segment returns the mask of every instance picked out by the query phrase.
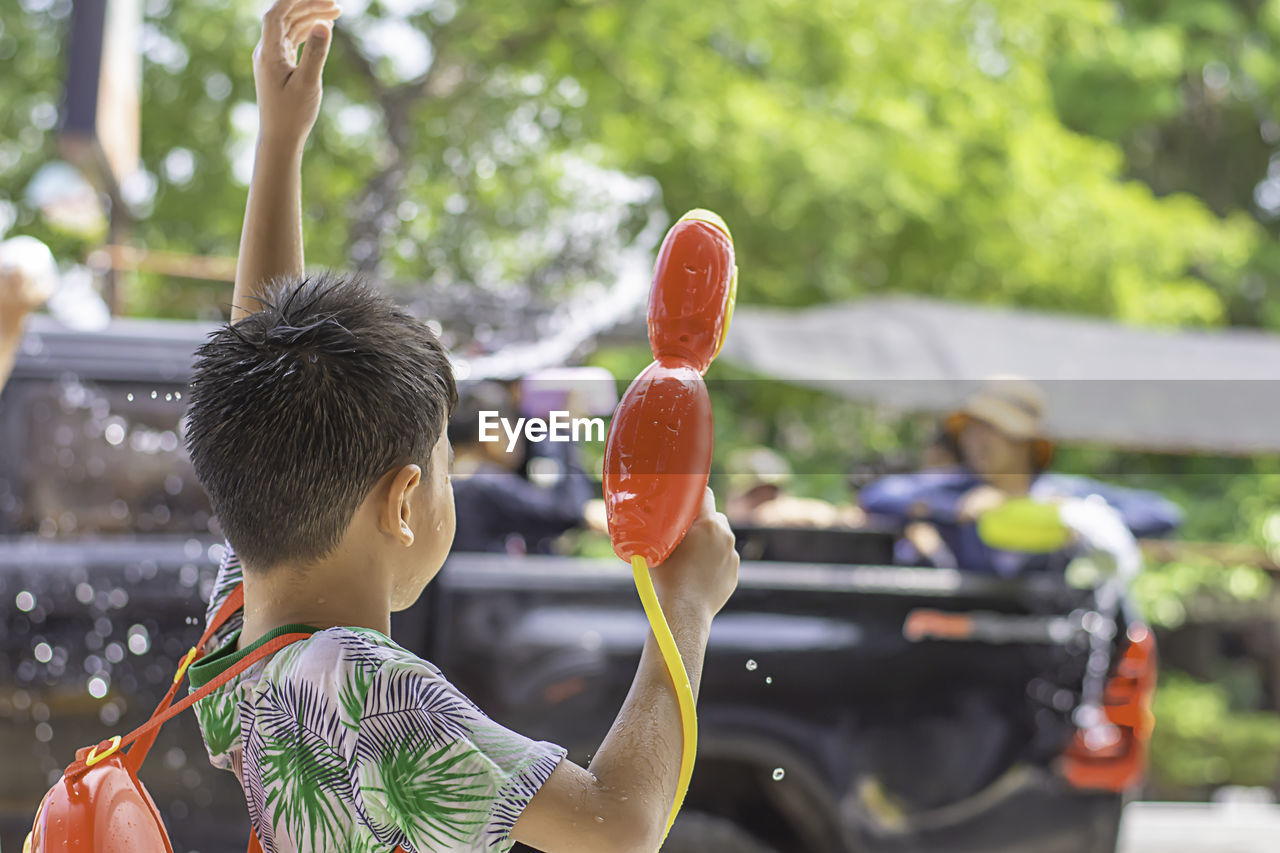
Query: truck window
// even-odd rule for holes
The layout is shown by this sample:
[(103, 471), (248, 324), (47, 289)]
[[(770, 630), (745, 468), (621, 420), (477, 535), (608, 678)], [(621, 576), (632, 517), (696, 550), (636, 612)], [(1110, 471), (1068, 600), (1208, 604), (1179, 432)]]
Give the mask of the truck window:
[(16, 380), (6, 389), (0, 423), (0, 444), (10, 457), (0, 468), (0, 532), (36, 535), (45, 539), (61, 540), (110, 535), (151, 534), (209, 534), (211, 515), (207, 499), (195, 478), (183, 445), (182, 426), (184, 383), (93, 382), (66, 375), (62, 379)]

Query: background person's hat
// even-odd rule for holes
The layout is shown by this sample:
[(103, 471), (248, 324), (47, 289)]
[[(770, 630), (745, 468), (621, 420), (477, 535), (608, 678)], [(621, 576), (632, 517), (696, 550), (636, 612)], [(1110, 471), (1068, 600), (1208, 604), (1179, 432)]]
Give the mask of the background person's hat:
[(726, 467), (731, 491), (735, 493), (744, 493), (760, 486), (785, 487), (792, 477), (790, 464), (781, 455), (770, 449), (762, 446), (737, 449), (729, 454)]
[(1045, 401), (1043, 393), (1034, 382), (1019, 376), (996, 376), (984, 381), (983, 385), (963, 402), (959, 408), (944, 419), (944, 427), (956, 437), (970, 419), (981, 420), (1011, 438), (1030, 442), (1037, 467), (1046, 467), (1052, 454), (1052, 443), (1045, 437), (1043, 420)]

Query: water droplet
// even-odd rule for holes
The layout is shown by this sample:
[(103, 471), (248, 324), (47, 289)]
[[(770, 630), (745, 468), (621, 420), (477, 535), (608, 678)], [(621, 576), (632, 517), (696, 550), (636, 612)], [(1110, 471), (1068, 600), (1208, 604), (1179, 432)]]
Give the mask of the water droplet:
[(88, 692), (95, 698), (104, 698), (108, 691), (108, 683), (106, 679), (100, 676), (95, 676), (88, 681)]
[(18, 609), (23, 612), (29, 612), (34, 609), (36, 602), (35, 596), (30, 592), (25, 590), (18, 593), (15, 599), (15, 603)]
[(126, 399), (129, 403), (134, 401), (134, 396), (131, 392), (126, 395)]
[(783, 779), (785, 775), (785, 770), (780, 767), (774, 769), (772, 775), (773, 781), (779, 781)]
[(595, 821), (599, 823), (603, 823), (605, 819), (601, 816), (597, 815), (596, 817), (595, 815)]
[(150, 395), (151, 399), (155, 400), (158, 396), (158, 392), (154, 390), (153, 390)]
[(773, 680), (771, 676), (767, 676), (769, 677), (766, 677), (765, 682), (767, 684), (772, 684)]
[(129, 650), (134, 654), (139, 656), (144, 654), (149, 650), (150, 646), (149, 634), (146, 628), (138, 623), (129, 628), (127, 643)]
[(46, 722), (41, 722), (35, 728), (35, 736), (38, 741), (46, 743), (52, 740), (53, 734), (52, 726)]
[(39, 642), (34, 649), (34, 656), (37, 661), (41, 663), (47, 663), (52, 660), (53, 655), (51, 646), (45, 642)]
[(75, 595), (78, 602), (87, 605), (93, 602), (95, 598), (95, 590), (88, 582), (83, 582), (78, 584), (75, 591)]
[(753, 659), (747, 659), (745, 666), (748, 671), (755, 671), (758, 667), (757, 662)]

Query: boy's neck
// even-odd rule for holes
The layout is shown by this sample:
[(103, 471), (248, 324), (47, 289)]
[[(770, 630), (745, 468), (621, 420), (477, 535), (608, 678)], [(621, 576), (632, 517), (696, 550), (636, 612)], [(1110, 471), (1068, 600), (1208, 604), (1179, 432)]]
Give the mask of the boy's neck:
[(276, 628), (286, 625), (301, 624), (320, 629), (335, 627), (359, 627), (372, 629), (390, 636), (390, 591), (382, 580), (387, 576), (374, 566), (360, 567), (336, 557), (305, 568), (286, 565), (275, 566), (269, 572), (257, 572), (246, 566), (243, 575), (244, 591), (244, 622), (239, 645), (244, 648)]

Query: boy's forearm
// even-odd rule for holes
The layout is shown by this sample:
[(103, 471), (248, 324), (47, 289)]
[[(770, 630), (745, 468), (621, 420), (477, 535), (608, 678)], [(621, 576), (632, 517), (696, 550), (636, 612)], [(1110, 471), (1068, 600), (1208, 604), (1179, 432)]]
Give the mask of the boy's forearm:
[(302, 143), (293, 141), (260, 138), (257, 144), (253, 174), (249, 192), (239, 251), (231, 316), (233, 322), (259, 309), (255, 297), (260, 296), (266, 283), (280, 276), (302, 276), (304, 268), (301, 199)]
[[(635, 679), (619, 714), (589, 766), (602, 787), (648, 803), (653, 811), (651, 828), (656, 834), (653, 847), (657, 847), (676, 793), (683, 745), (682, 723), (675, 687), (654, 636), (651, 631), (647, 637)], [(713, 614), (698, 606), (664, 603), (664, 609), (696, 698)]]

